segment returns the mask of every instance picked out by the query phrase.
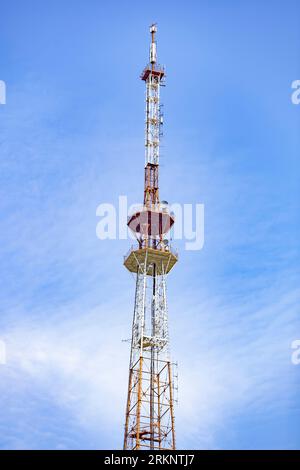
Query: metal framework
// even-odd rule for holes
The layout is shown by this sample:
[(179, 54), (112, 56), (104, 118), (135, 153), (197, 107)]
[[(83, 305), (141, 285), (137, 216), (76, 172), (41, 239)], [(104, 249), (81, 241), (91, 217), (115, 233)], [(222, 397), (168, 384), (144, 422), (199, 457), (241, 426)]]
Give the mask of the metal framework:
[(174, 222), (174, 216), (169, 213), (166, 202), (161, 203), (159, 199), (159, 152), (162, 118), (160, 110), (160, 90), (164, 77), (164, 69), (156, 64), (156, 49), (155, 34), (157, 30), (156, 25), (151, 25), (150, 63), (146, 67), (141, 76), (146, 84), (145, 170), (144, 191), (144, 206), (130, 217), (127, 224), (135, 234), (138, 242), (137, 246), (133, 247), (125, 257), (124, 262), (125, 267), (136, 275), (136, 284), (130, 358), (127, 402), (126, 409), (124, 441), (124, 449), (175, 449), (174, 400), (173, 374), (169, 348), (168, 317), (166, 286), (166, 276), (177, 261), (178, 256), (171, 248), (166, 235)]

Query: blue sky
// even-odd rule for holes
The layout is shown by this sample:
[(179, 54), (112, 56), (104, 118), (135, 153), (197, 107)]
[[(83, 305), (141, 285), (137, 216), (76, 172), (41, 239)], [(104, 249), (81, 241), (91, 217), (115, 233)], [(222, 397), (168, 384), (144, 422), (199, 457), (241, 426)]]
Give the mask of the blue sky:
[(158, 22), (158, 56), (167, 69), (167, 86), (163, 90), (165, 125), (161, 164), (161, 197), (171, 202), (205, 204), (205, 243), (202, 251), (185, 251), (183, 242), (177, 241), (181, 260), (169, 277), (168, 292), (173, 359), (179, 361), (179, 401), (176, 410), (177, 448), (239, 449), (268, 448), (300, 448), (300, 367), (291, 363), (291, 342), (300, 337), (299, 292), (299, 131), (300, 107), (291, 103), (291, 83), (300, 77), (299, 1), (218, 1), (152, 2), (152, 11), (146, 2), (55, 1), (41, 2), (12, 0), (1, 4), (0, 77), (7, 85), (7, 104), (0, 106), (0, 241), (0, 339), (6, 343), (7, 365), (0, 365), (0, 448), (37, 449), (121, 448), (128, 372), (129, 345), (121, 340), (129, 338), (135, 282), (121, 264), (130, 242), (125, 240), (99, 240), (96, 236), (96, 208), (101, 202), (117, 203), (119, 195), (127, 195), (130, 203), (141, 201), (143, 188), (144, 87), (138, 76), (148, 59), (149, 23)]

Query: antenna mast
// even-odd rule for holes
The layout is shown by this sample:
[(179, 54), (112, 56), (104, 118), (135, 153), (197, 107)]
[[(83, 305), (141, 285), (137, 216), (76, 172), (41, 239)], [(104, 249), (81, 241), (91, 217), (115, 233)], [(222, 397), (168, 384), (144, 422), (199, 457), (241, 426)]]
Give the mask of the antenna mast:
[(124, 440), (124, 449), (136, 450), (141, 449), (175, 449), (174, 398), (173, 374), (169, 348), (168, 317), (166, 290), (166, 277), (179, 258), (177, 253), (171, 249), (167, 235), (174, 222), (174, 215), (169, 213), (168, 204), (159, 200), (159, 152), (162, 118), (160, 110), (160, 89), (165, 75), (164, 68), (157, 64), (157, 51), (155, 36), (158, 27), (154, 23), (150, 27), (151, 38), (150, 51), (150, 61), (143, 71), (141, 77), (146, 85), (145, 165), (144, 192), (144, 205), (129, 218), (128, 225), (137, 238), (138, 245), (132, 248), (125, 257), (124, 264), (127, 269), (136, 275), (136, 284), (131, 346)]

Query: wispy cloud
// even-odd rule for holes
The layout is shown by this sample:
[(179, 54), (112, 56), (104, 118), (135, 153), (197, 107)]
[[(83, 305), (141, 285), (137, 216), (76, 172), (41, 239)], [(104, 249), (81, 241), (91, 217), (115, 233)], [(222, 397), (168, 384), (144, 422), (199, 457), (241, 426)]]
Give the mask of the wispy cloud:
[[(49, 431), (49, 445), (78, 448), (82, 443), (76, 434), (77, 428), (88, 434), (92, 441), (91, 447), (121, 447), (121, 442), (128, 364), (128, 348), (120, 339), (126, 338), (128, 317), (121, 319), (122, 304), (117, 301), (104, 303), (93, 310), (79, 312), (77, 306), (70, 305), (57, 312), (47, 312), (48, 319), (29, 321), (7, 330), (4, 336), (7, 345), (8, 365), (1, 368), (1, 387), (2, 403), (10, 405), (8, 415), (17, 425), (12, 433), (10, 422), (2, 425), (3, 445), (27, 448), (44, 447), (43, 431)], [(268, 295), (274, 299), (257, 309), (256, 299), (249, 305), (224, 305), (220, 299), (216, 302), (209, 298), (197, 304), (197, 308), (184, 308), (180, 301), (176, 311), (172, 312), (174, 350), (179, 361), (179, 404), (176, 408), (178, 445), (184, 448), (214, 448), (220, 444), (219, 433), (224, 432), (228, 419), (251, 413), (266, 417), (290, 406), (290, 400), (294, 395), (295, 370), (291, 364), (290, 344), (298, 321), (297, 313), (300, 291), (288, 292), (277, 297), (272, 288)], [(60, 428), (62, 416), (69, 416), (74, 430)], [(62, 415), (56, 418), (49, 414), (49, 407), (59, 408)], [(33, 424), (36, 438), (29, 432), (24, 433)], [(57, 420), (55, 429), (50, 425)]]
[[(7, 363), (0, 366), (0, 448), (121, 448), (126, 396), (129, 346), (120, 340), (129, 338), (135, 284), (122, 265), (122, 256), (128, 248), (127, 241), (99, 241), (96, 237), (96, 209), (100, 202), (117, 202), (119, 194), (128, 194), (130, 204), (141, 199), (143, 179), (143, 92), (138, 83), (131, 86), (120, 77), (137, 74), (136, 61), (130, 55), (132, 41), (137, 41), (136, 24), (144, 30), (145, 7), (141, 4), (134, 17), (119, 25), (115, 11), (109, 11), (112, 28), (105, 15), (90, 17), (80, 38), (75, 26), (63, 47), (64, 55), (53, 49), (53, 36), (65, 37), (68, 11), (54, 5), (51, 20), (36, 22), (43, 31), (42, 49), (30, 30), (31, 20), (19, 22), (23, 35), (14, 39), (11, 54), (26, 57), (17, 72), (23, 76), (15, 82), (15, 70), (9, 70), (7, 104), (1, 108), (0, 161), (0, 232), (1, 292), (0, 339), (6, 341)], [(201, 253), (186, 252), (179, 241), (180, 261), (168, 280), (172, 357), (179, 362), (179, 403), (175, 410), (178, 448), (275, 447), (278, 440), (264, 429), (266, 421), (275, 426), (280, 415), (299, 417), (299, 369), (291, 364), (290, 342), (299, 336), (299, 234), (298, 161), (295, 107), (290, 108), (290, 73), (294, 73), (293, 57), (298, 56), (287, 18), (297, 21), (287, 8), (285, 21), (272, 22), (266, 8), (250, 1), (246, 16), (242, 7), (233, 13), (229, 6), (218, 16), (205, 5), (199, 13), (196, 1), (192, 12), (176, 10), (171, 23), (169, 4), (161, 9), (164, 23), (171, 72), (166, 93), (166, 119), (168, 123), (161, 172), (162, 197), (172, 202), (205, 203), (205, 244)], [(299, 447), (299, 433), (288, 432), (281, 444), (286, 447)], [(266, 23), (269, 31), (281, 31), (272, 40), (253, 42), (254, 35), (266, 38)], [(182, 87), (181, 71), (193, 67), (188, 87)], [(83, 37), (94, 45), (90, 57), (82, 43)], [(176, 36), (177, 26), (184, 30), (184, 42)], [(53, 18), (59, 17), (62, 23), (56, 32)], [(278, 99), (286, 104), (273, 112)], [(240, 439), (246, 428), (248, 433), (246, 443)], [(286, 43), (273, 45), (277, 37)], [(272, 55), (275, 49), (280, 55), (282, 61)], [(45, 51), (49, 45), (51, 62)], [(253, 73), (253, 63), (261, 64)], [(145, 46), (138, 46), (141, 55)]]

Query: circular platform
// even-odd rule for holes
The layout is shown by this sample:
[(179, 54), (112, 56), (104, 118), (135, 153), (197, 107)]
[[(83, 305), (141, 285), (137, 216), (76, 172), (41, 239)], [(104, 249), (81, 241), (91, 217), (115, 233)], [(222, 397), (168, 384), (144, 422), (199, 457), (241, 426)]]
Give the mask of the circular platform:
[(147, 275), (153, 275), (153, 267), (155, 263), (157, 274), (168, 274), (171, 270), (178, 260), (178, 254), (172, 251), (165, 251), (157, 249), (149, 248), (132, 248), (129, 252), (124, 258), (124, 265), (129, 271), (133, 273), (137, 273), (139, 269), (146, 264), (146, 269)]
[(174, 217), (170, 215), (167, 211), (159, 210), (152, 210), (146, 208), (142, 210), (137, 212), (130, 217), (127, 224), (130, 229), (135, 233), (139, 233), (146, 236), (157, 236), (165, 234), (169, 231), (174, 223)]

